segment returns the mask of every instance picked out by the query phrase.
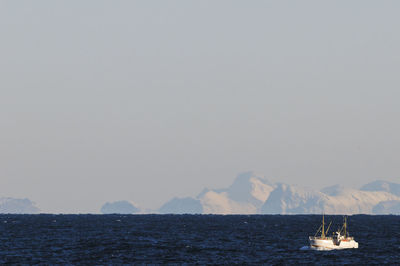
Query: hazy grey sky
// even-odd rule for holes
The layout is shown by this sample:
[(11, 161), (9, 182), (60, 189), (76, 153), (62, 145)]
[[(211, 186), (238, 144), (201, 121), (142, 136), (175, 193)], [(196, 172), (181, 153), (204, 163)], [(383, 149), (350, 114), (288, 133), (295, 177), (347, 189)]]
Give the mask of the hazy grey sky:
[(204, 187), (227, 187), (241, 171), (254, 170), (275, 180), (318, 188), (339, 183), (355, 188), (376, 178), (400, 182), (400, 51), (400, 1), (394, 1), (70, 1), (11, 1), (0, 1), (0, 196), (27, 197), (36, 202), (44, 212), (98, 212), (103, 202), (122, 199), (131, 200), (144, 207), (155, 208), (173, 196), (194, 196)]

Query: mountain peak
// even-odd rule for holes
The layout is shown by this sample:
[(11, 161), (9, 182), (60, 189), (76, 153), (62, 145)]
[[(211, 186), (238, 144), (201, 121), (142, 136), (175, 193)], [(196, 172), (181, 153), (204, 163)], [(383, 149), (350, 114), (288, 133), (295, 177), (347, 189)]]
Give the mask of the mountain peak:
[(163, 205), (159, 210), (160, 213), (167, 214), (173, 213), (178, 214), (199, 214), (203, 212), (203, 207), (198, 199), (196, 199), (189, 197), (181, 198), (175, 197)]
[(104, 204), (101, 208), (101, 212), (104, 214), (131, 214), (136, 213), (140, 211), (139, 208), (135, 207), (133, 204), (128, 201), (117, 201), (115, 202), (108, 202)]
[(4, 213), (23, 214), (35, 214), (40, 212), (39, 208), (36, 207), (34, 202), (26, 198), (24, 199), (20, 199), (5, 197), (7, 198), (0, 198), (0, 213)]
[(232, 199), (237, 201), (246, 202), (251, 202), (257, 204), (257, 201), (264, 202), (268, 197), (270, 192), (273, 190), (274, 186), (264, 175), (261, 175), (251, 171), (245, 172), (238, 175), (232, 184), (227, 190), (228, 196)]
[(246, 171), (248, 172), (243, 172), (238, 175), (237, 176), (231, 186), (232, 186), (236, 183), (249, 182), (253, 177), (253, 179), (257, 179), (261, 181), (265, 184), (272, 185), (273, 183), (268, 180), (265, 176), (259, 173), (252, 171)]

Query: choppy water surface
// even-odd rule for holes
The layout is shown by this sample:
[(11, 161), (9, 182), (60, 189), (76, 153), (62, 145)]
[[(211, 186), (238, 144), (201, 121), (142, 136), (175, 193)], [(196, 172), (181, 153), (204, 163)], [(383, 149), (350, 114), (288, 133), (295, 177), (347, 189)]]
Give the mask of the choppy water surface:
[[(356, 264), (364, 263), (373, 264), (396, 264), (400, 262), (400, 216), (370, 216), (358, 215), (349, 217), (350, 232), (359, 243), (360, 248), (352, 250), (316, 251), (305, 248), (308, 244), (307, 240), (309, 235), (313, 235), (320, 224), (321, 216), (309, 215), (277, 216), (271, 215), (253, 215), (249, 216), (239, 215), (226, 216), (218, 215), (0, 215), (0, 263), (20, 263), (33, 264), (37, 263), (54, 264), (145, 264), (149, 263), (160, 264), (208, 264), (312, 264), (316, 263), (333, 264), (343, 263)], [(342, 216), (326, 216), (326, 221), (334, 220), (335, 228), (342, 222)]]

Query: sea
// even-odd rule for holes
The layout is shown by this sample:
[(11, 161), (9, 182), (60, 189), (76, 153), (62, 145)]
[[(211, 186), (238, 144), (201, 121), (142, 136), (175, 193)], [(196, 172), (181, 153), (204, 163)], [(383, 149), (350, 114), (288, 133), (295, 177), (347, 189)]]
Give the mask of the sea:
[[(46, 265), (202, 265), (212, 264), (223, 265), (311, 265), (318, 264), (323, 265), (354, 264), (381, 265), (385, 264), (400, 265), (400, 216), (388, 215), (382, 216), (354, 215), (348, 217), (349, 232), (359, 244), (359, 249), (321, 251), (308, 249), (308, 236), (314, 235), (321, 223), (321, 215), (58, 215), (40, 214), (38, 215), (0, 215), (0, 264), (19, 265), (41, 264)], [(325, 215), (325, 222), (332, 222), (331, 231), (336, 230), (342, 223), (344, 217)]]

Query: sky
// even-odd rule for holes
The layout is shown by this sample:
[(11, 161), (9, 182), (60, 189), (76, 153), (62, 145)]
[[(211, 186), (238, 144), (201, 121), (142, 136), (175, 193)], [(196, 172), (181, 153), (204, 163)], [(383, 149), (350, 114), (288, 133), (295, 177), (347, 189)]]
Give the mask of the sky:
[(131, 200), (140, 207), (155, 209), (173, 197), (196, 196), (204, 187), (217, 188), (228, 187), (239, 173), (251, 170), (263, 174), (273, 181), (300, 185), (319, 189), (336, 183), (355, 188), (377, 179), (400, 182), (400, 51), (400, 21), (398, 1), (158, 1), (49, 0), (27, 1), (1, 0), (0, 9), (0, 197), (30, 198), (43, 212), (66, 213), (97, 213), (104, 202), (118, 200)]

